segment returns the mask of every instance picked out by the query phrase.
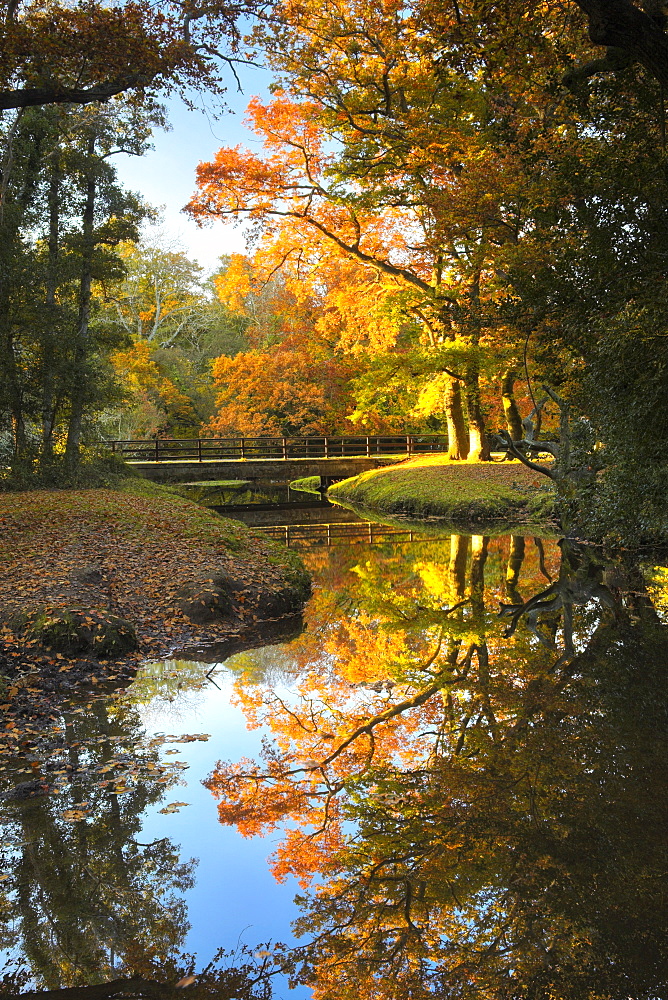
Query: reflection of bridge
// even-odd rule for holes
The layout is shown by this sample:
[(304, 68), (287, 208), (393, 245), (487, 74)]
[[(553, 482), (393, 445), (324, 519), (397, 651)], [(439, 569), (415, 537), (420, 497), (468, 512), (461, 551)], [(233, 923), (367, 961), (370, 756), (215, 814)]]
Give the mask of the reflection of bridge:
[(112, 452), (131, 462), (191, 462), (249, 460), (278, 460), (322, 458), (369, 457), (396, 455), (408, 455), (447, 451), (447, 436), (434, 434), (414, 435), (408, 434), (395, 436), (295, 437), (260, 437), (130, 440), (116, 440), (109, 442)]
[(428, 540), (431, 536), (418, 531), (368, 522), (343, 523), (339, 522), (254, 526), (252, 531), (261, 533), (292, 547), (304, 549), (313, 547), (330, 546), (342, 540), (372, 544), (379, 544), (390, 539), (394, 542), (403, 543)]

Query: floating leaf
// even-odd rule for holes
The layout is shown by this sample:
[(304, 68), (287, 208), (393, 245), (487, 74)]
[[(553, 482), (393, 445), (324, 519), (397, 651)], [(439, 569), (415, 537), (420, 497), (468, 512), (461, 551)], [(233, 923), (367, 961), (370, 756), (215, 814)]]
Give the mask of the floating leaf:
[(88, 814), (87, 810), (77, 809), (70, 809), (62, 812), (61, 817), (68, 822), (76, 822), (86, 818)]
[(183, 802), (174, 802), (169, 804), (165, 807), (158, 811), (162, 814), (168, 814), (178, 812), (182, 808), (189, 805), (189, 803)]

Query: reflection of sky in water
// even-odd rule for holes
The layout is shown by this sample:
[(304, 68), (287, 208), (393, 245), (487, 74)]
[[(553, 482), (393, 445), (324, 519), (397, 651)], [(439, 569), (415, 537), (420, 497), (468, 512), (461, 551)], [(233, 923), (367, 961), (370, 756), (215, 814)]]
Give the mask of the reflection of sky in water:
[[(201, 783), (210, 773), (219, 759), (237, 760), (244, 756), (256, 757), (260, 751), (262, 730), (248, 731), (242, 711), (230, 703), (234, 680), (218, 669), (213, 677), (220, 690), (210, 682), (200, 691), (179, 692), (172, 703), (159, 697), (139, 709), (149, 737), (162, 732), (176, 736), (199, 733), (210, 733), (209, 741), (165, 745), (163, 750), (178, 749), (180, 754), (163, 757), (167, 762), (182, 761), (191, 765), (182, 775), (183, 785), (178, 784), (170, 789), (162, 802), (148, 809), (145, 815), (141, 839), (147, 841), (167, 836), (180, 845), (182, 860), (192, 856), (200, 860), (195, 872), (196, 884), (185, 896), (191, 928), (184, 945), (185, 950), (197, 953), (201, 962), (206, 963), (220, 947), (234, 948), (239, 938), (250, 947), (271, 941), (291, 942), (290, 923), (299, 914), (292, 900), (299, 887), (292, 877), (278, 884), (267, 866), (267, 860), (280, 836), (243, 838), (234, 829), (218, 823), (215, 798)], [(173, 814), (161, 814), (158, 810), (171, 801), (189, 802), (188, 806)], [(292, 997), (308, 996), (309, 992), (303, 988), (292, 992)], [(277, 984), (277, 997), (286, 992)]]

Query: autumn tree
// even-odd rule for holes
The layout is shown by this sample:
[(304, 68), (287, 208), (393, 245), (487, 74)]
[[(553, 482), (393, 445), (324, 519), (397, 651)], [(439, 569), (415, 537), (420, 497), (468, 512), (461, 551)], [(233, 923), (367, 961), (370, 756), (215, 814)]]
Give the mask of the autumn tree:
[[(343, 350), (341, 344), (344, 329), (360, 335), (359, 325), (353, 322), (354, 308), (363, 309), (370, 299), (360, 299), (360, 286), (351, 283), (351, 267), (338, 267), (327, 259), (315, 275), (302, 268), (300, 260), (284, 254), (277, 268), (274, 247), (271, 252), (259, 251), (252, 260), (236, 254), (213, 281), (223, 304), (244, 320), (253, 349), (229, 358), (224, 356), (214, 361), (213, 372), (218, 391), (215, 415), (209, 425), (211, 432), (222, 435), (238, 432), (247, 434), (316, 435), (355, 432), (355, 423), (348, 420), (355, 412), (357, 381), (364, 376), (367, 365), (364, 353)], [(373, 415), (364, 427), (382, 431), (393, 425), (381, 415)]]
[[(517, 368), (523, 324), (498, 308), (516, 295), (508, 274), (530, 224), (531, 205), (544, 199), (545, 178), (538, 171), (536, 158), (551, 139), (552, 121), (545, 118), (545, 85), (564, 52), (555, 34), (540, 45), (540, 56), (518, 51), (513, 84), (504, 79), (505, 99), (500, 95), (500, 66), (483, 45), (484, 27), (469, 33), (461, 15), (437, 14), (426, 6), (414, 10), (390, 4), (307, 7), (284, 4), (281, 22), (261, 35), (261, 44), (286, 91), (270, 105), (250, 103), (250, 121), (265, 143), (266, 158), (238, 150), (221, 151), (215, 163), (200, 167), (200, 192), (190, 209), (201, 217), (247, 214), (263, 232), (263, 245), (298, 256), (305, 271), (311, 251), (314, 270), (324, 254), (346, 258), (395, 286), (406, 314), (419, 321), (425, 346), (439, 349), (452, 457), (489, 457), (480, 389), (481, 351), (496, 360), (498, 380)], [(544, 36), (539, 17), (527, 20), (526, 50)], [(531, 62), (535, 86), (525, 88), (521, 68)], [(467, 444), (460, 396), (464, 393), (471, 441)], [(577, 126), (578, 114), (564, 105), (565, 120)], [(447, 364), (447, 346), (458, 346), (456, 363)], [(476, 75), (475, 59), (486, 69)], [(506, 371), (498, 366), (505, 353)]]
[(245, 320), (226, 307), (215, 291), (214, 278), (205, 278), (201, 266), (190, 259), (183, 250), (149, 237), (138, 243), (126, 243), (118, 248), (122, 272), (117, 279), (97, 282), (95, 290), (99, 305), (94, 325), (99, 335), (124, 342), (122, 349), (113, 353), (110, 360), (126, 395), (126, 400), (105, 415), (105, 428), (112, 437), (146, 437), (161, 433), (177, 437), (195, 435), (212, 414), (214, 397), (211, 361), (222, 354), (233, 355), (248, 345)]
[(0, 32), (3, 59), (0, 74), (0, 111), (53, 104), (78, 105), (106, 101), (129, 90), (141, 96), (186, 85), (222, 89), (221, 68), (232, 66), (240, 35), (237, 22), (256, 11), (254, 3), (196, 5), (167, 0), (157, 6), (134, 0), (110, 7), (102, 3), (35, 3), (28, 0), (8, 0), (3, 5)]
[[(313, 107), (296, 105), (278, 98), (270, 108), (256, 103), (250, 107), (255, 126), (275, 155), (265, 162), (241, 151), (221, 151), (215, 164), (200, 168), (201, 195), (190, 204), (195, 215), (212, 217), (245, 212), (266, 222), (274, 217), (287, 221), (280, 227), (279, 243), (299, 252), (302, 269), (308, 268), (307, 248), (316, 261), (329, 253), (353, 260), (371, 273), (380, 273), (394, 284), (393, 291), (408, 289), (411, 294), (403, 294), (406, 314), (420, 316), (427, 340), (435, 346), (450, 338), (444, 334), (441, 301), (452, 307), (455, 293), (443, 288), (442, 275), (426, 241), (425, 225), (407, 208), (387, 208), (381, 215), (364, 207), (366, 195), (362, 190), (344, 193), (328, 189), (324, 171), (333, 171), (332, 157), (323, 151), (322, 125), (315, 126)], [(454, 458), (466, 456), (463, 441), (464, 429), (458, 384), (464, 377), (448, 369), (451, 402), (445, 404)], [(474, 415), (475, 437), (484, 451), (484, 431)], [(408, 267), (393, 261), (410, 259), (409, 252), (413, 258)], [(419, 245), (419, 266), (414, 244)]]

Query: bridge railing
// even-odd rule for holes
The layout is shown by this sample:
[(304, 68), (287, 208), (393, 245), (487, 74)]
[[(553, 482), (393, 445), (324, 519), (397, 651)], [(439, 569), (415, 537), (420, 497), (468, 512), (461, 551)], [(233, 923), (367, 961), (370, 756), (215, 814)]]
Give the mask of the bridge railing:
[(430, 540), (432, 536), (428, 536), (421, 532), (415, 532), (409, 528), (394, 527), (364, 522), (354, 523), (324, 523), (254, 526), (253, 531), (261, 533), (294, 548), (307, 549), (314, 547), (331, 546), (342, 540), (372, 544), (379, 544), (389, 540), (400, 543)]
[(195, 461), (199, 462), (217, 460), (325, 458), (373, 456), (397, 454), (418, 454), (448, 451), (447, 435), (429, 434), (414, 435), (410, 434), (332, 437), (263, 437), (127, 440), (116, 440), (109, 442), (112, 451), (129, 461)]

